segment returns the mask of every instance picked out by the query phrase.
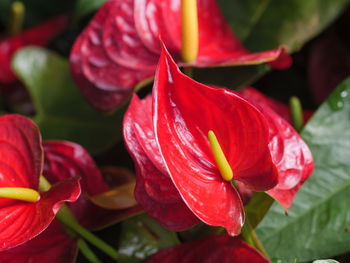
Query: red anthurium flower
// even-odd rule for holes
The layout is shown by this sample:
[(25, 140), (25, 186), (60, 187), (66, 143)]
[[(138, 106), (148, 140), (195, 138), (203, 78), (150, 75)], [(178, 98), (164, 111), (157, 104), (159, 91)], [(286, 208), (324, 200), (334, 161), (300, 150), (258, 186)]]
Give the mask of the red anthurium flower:
[(30, 29), (25, 30), (18, 35), (10, 37), (4, 38), (0, 38), (0, 58), (1, 56), (0, 65), (0, 83), (8, 84), (16, 81), (17, 78), (12, 71), (11, 66), (11, 61), (12, 57), (17, 50), (25, 46), (33, 45), (42, 46), (46, 45), (50, 40), (61, 32), (66, 28), (67, 24), (67, 19), (65, 16), (61, 16), (52, 19), (42, 24), (37, 26)]
[(54, 220), (47, 229), (35, 238), (19, 246), (2, 252), (0, 252), (1, 262), (6, 263), (24, 263), (31, 262), (35, 263), (40, 262), (63, 263), (74, 263), (78, 251), (77, 240), (66, 234), (61, 224), (58, 220)]
[(229, 262), (250, 263), (268, 263), (269, 261), (265, 258), (255, 249), (238, 238), (236, 237), (231, 237), (227, 235), (216, 235), (212, 236), (209, 236), (167, 249), (161, 251), (149, 258), (146, 262), (149, 263), (179, 263), (183, 262), (204, 263)]
[[(39, 177), (42, 171), (43, 161), (43, 156), (40, 133), (37, 127), (30, 119), (17, 115), (3, 115), (0, 119), (0, 135), (1, 139), (0, 156), (0, 171), (1, 175), (0, 182), (0, 186), (2, 190), (6, 187), (20, 187), (30, 191), (34, 190), (38, 190)], [(40, 194), (39, 200), (32, 202), (21, 201), (16, 199), (0, 198), (0, 251), (19, 245), (38, 235), (51, 223), (59, 209), (61, 204), (65, 201), (73, 202), (80, 196), (80, 189), (77, 177), (62, 181), (52, 186), (50, 191)]]
[[(263, 108), (266, 107), (270, 108), (285, 120), (290, 123), (292, 123), (290, 112), (290, 108), (284, 104), (272, 98), (267, 97), (263, 94), (257, 90), (251, 87), (246, 87), (240, 91), (239, 94), (244, 98), (251, 102), (255, 102)], [(303, 110), (303, 115), (304, 123), (305, 123), (310, 119), (314, 112), (310, 110)]]
[(199, 67), (204, 67), (218, 65), (238, 65), (255, 64), (274, 61), (271, 65), (278, 68), (284, 68), (290, 66), (291, 60), (283, 48), (253, 54), (246, 50), (234, 34), (220, 12), (215, 0), (197, 0), (198, 12), (199, 48), (196, 60), (190, 64), (185, 63), (180, 59), (181, 45), (181, 0), (168, 0), (164, 1), (146, 0), (109, 0), (102, 7), (81, 35), (77, 39), (72, 49), (70, 59), (72, 75), (85, 97), (93, 106), (102, 111), (109, 111), (115, 108), (128, 98), (136, 84), (154, 75), (161, 48), (159, 38), (162, 38), (179, 65), (189, 65)]
[[(285, 190), (301, 185), (312, 170), (313, 163), (311, 154), (306, 145), (289, 124), (271, 110), (260, 110), (231, 91), (203, 85), (196, 82), (181, 73), (164, 47), (156, 75), (152, 102), (150, 96), (141, 101), (134, 95), (124, 118), (124, 138), (129, 151), (137, 166), (137, 183), (135, 191), (135, 197), (149, 214), (171, 230), (182, 230), (196, 223), (195, 217), (189, 214), (188, 210), (205, 223), (225, 227), (230, 235), (238, 235), (245, 219), (241, 198), (231, 182), (231, 178), (226, 178), (221, 171), (219, 162), (214, 159), (213, 151), (208, 138), (208, 131), (213, 131), (233, 172), (233, 178), (239, 185), (254, 191), (273, 191), (274, 187)], [(272, 193), (287, 209), (295, 192), (286, 198), (275, 193)], [(151, 107), (153, 103), (153, 118)]]
[[(77, 201), (68, 205), (81, 225), (91, 229), (100, 228), (130, 215), (140, 210), (139, 206), (117, 211), (103, 209), (96, 206), (84, 198), (84, 194), (94, 195), (108, 190), (100, 172), (95, 163), (86, 150), (78, 144), (66, 141), (47, 141), (43, 143), (45, 156), (45, 160), (43, 173), (48, 180), (53, 183), (77, 176), (81, 177), (81, 186), (83, 194), (79, 197)], [(77, 252), (77, 238), (67, 235), (58, 220), (54, 220), (50, 226), (41, 234), (32, 240), (18, 247), (0, 253), (0, 258), (7, 263), (28, 262), (46, 262), (63, 263), (74, 262)]]

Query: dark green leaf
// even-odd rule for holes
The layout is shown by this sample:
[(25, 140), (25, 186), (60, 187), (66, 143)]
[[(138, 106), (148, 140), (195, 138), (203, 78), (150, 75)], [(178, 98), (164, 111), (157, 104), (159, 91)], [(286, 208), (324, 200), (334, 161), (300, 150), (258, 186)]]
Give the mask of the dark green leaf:
[(104, 116), (95, 111), (83, 98), (70, 75), (68, 61), (49, 51), (41, 48), (23, 48), (15, 56), (13, 60), (13, 67), (16, 73), (27, 87), (31, 95), (37, 114), (33, 119), (39, 127), (44, 139), (62, 139), (76, 142), (87, 148), (90, 152), (95, 153), (106, 148), (121, 138), (121, 133), (122, 120), (124, 109), (118, 111), (112, 115)]
[(218, 0), (223, 12), (237, 35), (244, 43), (247, 48), (253, 51), (257, 51), (275, 48), (282, 44), (289, 46), (293, 50), (297, 50), (306, 42), (312, 38), (320, 32), (336, 18), (345, 8), (350, 0), (259, 0)]
[(274, 199), (265, 193), (263, 192), (256, 192), (253, 197), (249, 200), (248, 204), (244, 207), (246, 215), (246, 216), (249, 220), (251, 226), (254, 228), (257, 226), (264, 217), (270, 208), (274, 201)]
[(107, 0), (78, 0), (76, 4), (76, 10), (75, 15), (77, 19), (79, 19), (90, 13), (95, 11), (101, 7), (106, 1)]
[(267, 215), (257, 228), (257, 233), (264, 246), (272, 258), (280, 259), (284, 262), (292, 262), (296, 257), (299, 263), (319, 258), (327, 258), (350, 251), (350, 172), (350, 79), (347, 79), (333, 92), (328, 101), (324, 103), (305, 127), (301, 134), (313, 153), (315, 165), (314, 173), (299, 191), (289, 211), (289, 216), (285, 216), (283, 208), (277, 204), (273, 205)]
[(179, 242), (175, 233), (167, 230), (158, 223), (145, 214), (136, 216), (122, 223), (122, 230), (120, 236), (119, 247), (118, 251), (119, 255), (118, 263), (134, 263), (141, 262), (148, 257), (160, 250), (177, 245)]

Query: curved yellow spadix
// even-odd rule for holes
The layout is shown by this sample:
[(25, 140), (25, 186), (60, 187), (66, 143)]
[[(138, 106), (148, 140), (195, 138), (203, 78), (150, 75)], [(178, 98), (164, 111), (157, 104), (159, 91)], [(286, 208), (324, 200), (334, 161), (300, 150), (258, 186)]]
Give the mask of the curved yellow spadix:
[(223, 179), (227, 181), (231, 181), (233, 178), (233, 173), (231, 168), (226, 158), (218, 141), (213, 131), (211, 129), (208, 133), (208, 137), (213, 155), (218, 168)]
[(181, 55), (183, 60), (188, 63), (193, 61), (196, 59), (198, 52), (198, 25), (197, 4), (197, 0), (182, 0), (181, 12), (182, 16), (182, 40)]
[(40, 198), (40, 194), (36, 191), (32, 189), (28, 188), (16, 187), (0, 187), (0, 197), (2, 198), (6, 198), (19, 200), (29, 202), (35, 202), (39, 200)]

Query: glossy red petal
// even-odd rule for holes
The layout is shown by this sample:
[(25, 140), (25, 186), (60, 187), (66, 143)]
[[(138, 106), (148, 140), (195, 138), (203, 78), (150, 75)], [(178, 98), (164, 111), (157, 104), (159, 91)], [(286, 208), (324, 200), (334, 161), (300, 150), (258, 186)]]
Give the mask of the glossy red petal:
[[(41, 138), (40, 133), (36, 125), (29, 119), (19, 115), (14, 114), (10, 115), (4, 115), (0, 117), (0, 172), (2, 176), (0, 178), (0, 187), (25, 187), (37, 190), (38, 188), (39, 177), (42, 171), (43, 159), (43, 153), (41, 145)], [(17, 202), (6, 199), (0, 199), (0, 205), (3, 206), (10, 203)]]
[(23, 31), (21, 34), (11, 37), (0, 39), (0, 82), (4, 83), (8, 83), (15, 82), (17, 78), (12, 71), (11, 66), (11, 60), (14, 53), (19, 49), (25, 46), (31, 45), (44, 46), (54, 37), (60, 33), (66, 28), (67, 24), (67, 19), (65, 16), (61, 16), (52, 19), (42, 24), (27, 30)]
[[(251, 102), (256, 102), (260, 107), (264, 108), (265, 106), (270, 108), (274, 111), (285, 120), (289, 123), (291, 123), (290, 108), (286, 105), (274, 99), (268, 97), (263, 94), (257, 90), (251, 87), (246, 87), (240, 91), (239, 92), (240, 95), (246, 99)], [(303, 114), (304, 122), (305, 123), (310, 119), (314, 112), (310, 110), (303, 110)]]
[(124, 140), (130, 154), (135, 161), (137, 180), (135, 190), (135, 197), (149, 215), (169, 229), (173, 231), (182, 231), (194, 225), (198, 220), (194, 215), (187, 207), (183, 201), (179, 193), (172, 182), (167, 172), (154, 137), (154, 131), (152, 121), (152, 98), (149, 96), (141, 101), (135, 94), (125, 115), (123, 124)]
[(219, 173), (210, 148), (207, 135), (209, 130), (213, 130), (234, 173), (234, 179), (242, 182), (250, 188), (261, 191), (270, 189), (277, 184), (277, 170), (271, 159), (268, 144), (268, 127), (264, 118), (256, 108), (229, 90), (212, 88), (198, 83), (183, 75), (164, 48), (161, 57), (156, 75), (153, 93), (153, 119), (156, 137), (164, 160), (170, 176), (185, 202), (194, 213), (204, 222), (211, 225), (219, 225), (225, 227), (231, 235), (238, 234), (244, 220), (244, 214), (241, 199), (231, 183), (224, 180)]
[(35, 263), (45, 262), (58, 263), (74, 263), (78, 251), (77, 240), (66, 234), (59, 221), (54, 220), (47, 229), (35, 238), (17, 247), (1, 252), (0, 253), (1, 263), (26, 263), (30, 262)]
[(112, 7), (121, 5), (116, 1), (107, 1), (98, 12), (82, 34), (78, 38), (75, 43), (71, 52), (70, 59), (70, 63), (72, 75), (82, 93), (91, 105), (102, 111), (110, 111), (117, 106), (122, 104), (131, 94), (135, 85), (141, 81), (153, 75), (154, 69), (150, 70), (137, 70), (115, 63), (108, 53), (104, 46), (108, 46), (108, 41), (104, 35), (108, 33), (104, 33), (104, 24), (119, 17), (109, 16), (108, 15)]
[(71, 178), (71, 179), (60, 182), (52, 186), (52, 188), (47, 192), (40, 194), (40, 200), (34, 203), (23, 202), (21, 201), (16, 201), (9, 206), (0, 206), (0, 251), (19, 245), (33, 238), (42, 232), (52, 222), (62, 203), (66, 201), (73, 202), (80, 196), (80, 186), (77, 178)]
[(214, 236), (209, 236), (189, 242), (161, 251), (154, 255), (145, 262), (150, 263), (183, 263), (187, 262), (196, 263), (238, 262), (241, 263), (268, 263), (269, 261), (265, 258), (255, 249), (238, 238), (233, 238), (226, 235), (216, 235)]
[[(109, 111), (115, 108), (128, 98), (136, 84), (154, 75), (158, 58), (161, 51), (159, 37), (164, 41), (177, 62), (181, 65), (185, 65), (181, 60), (181, 16), (180, 9), (182, 0), (166, 0), (162, 1), (148, 0), (109, 0), (101, 8), (81, 35), (77, 39), (72, 50), (70, 58), (72, 75), (84, 95), (91, 105), (102, 111)], [(244, 65), (264, 63), (274, 61), (270, 65), (277, 68), (285, 68), (291, 65), (291, 60), (284, 47), (263, 52), (253, 53), (248, 52), (236, 37), (226, 21), (223, 17), (215, 0), (198, 0), (199, 45), (198, 58), (190, 65), (201, 67), (220, 65)]]
[(43, 144), (45, 155), (45, 161), (43, 175), (52, 183), (54, 183), (77, 176), (81, 177), (81, 188), (83, 193), (75, 203), (68, 204), (78, 220), (83, 226), (90, 228), (100, 228), (140, 211), (140, 207), (136, 206), (128, 209), (116, 210), (106, 210), (95, 205), (84, 196), (84, 194), (92, 195), (96, 195), (109, 190), (108, 186), (105, 183), (100, 171), (87, 151), (81, 146), (75, 143), (66, 141), (45, 141)]
[(268, 123), (269, 127), (269, 146), (273, 160), (277, 167), (278, 171), (278, 184), (272, 189), (266, 192), (283, 205), (286, 210), (289, 208), (298, 190), (311, 174), (313, 170), (313, 158), (311, 152), (306, 144), (295, 130), (291, 126), (288, 122), (271, 109), (264, 99), (260, 101), (261, 96), (250, 97), (243, 96), (249, 101), (257, 107), (262, 112)]

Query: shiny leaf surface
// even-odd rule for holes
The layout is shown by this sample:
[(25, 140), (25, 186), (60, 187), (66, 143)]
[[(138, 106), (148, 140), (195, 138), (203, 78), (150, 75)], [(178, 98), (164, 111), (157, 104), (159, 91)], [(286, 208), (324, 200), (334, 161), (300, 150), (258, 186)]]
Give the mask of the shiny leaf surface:
[(319, 258), (329, 257), (349, 251), (349, 234), (346, 230), (350, 224), (349, 190), (350, 186), (350, 170), (349, 163), (350, 153), (348, 145), (350, 138), (350, 128), (348, 120), (350, 109), (350, 80), (348, 79), (343, 82), (314, 115), (303, 130), (301, 134), (313, 153), (315, 168), (313, 174), (299, 191), (289, 212), (289, 217), (285, 216), (282, 207), (274, 205), (259, 226), (257, 232), (261, 241), (272, 258), (280, 259), (284, 262), (290, 262), (296, 258), (300, 261), (308, 261)]
[(37, 113), (34, 119), (40, 129), (44, 139), (63, 139), (73, 141), (82, 145), (92, 152), (95, 153), (104, 149), (112, 144), (121, 137), (120, 129), (123, 112), (119, 111), (112, 115), (107, 116), (103, 116), (96, 112), (87, 104), (75, 85), (70, 75), (67, 61), (59, 56), (44, 49), (34, 48), (25, 48), (18, 52), (13, 61), (13, 68), (30, 91), (35, 107)]
[(339, 14), (346, 8), (349, 2), (348, 0), (323, 1), (313, 0), (306, 1), (302, 0), (290, 0), (286, 1), (272, 0), (248, 0), (244, 1), (236, 0), (217, 0), (218, 3), (233, 29), (246, 46), (248, 48), (255, 51), (263, 50), (275, 47), (279, 45), (287, 45), (294, 51), (300, 49), (303, 44), (315, 36), (336, 19)]
[(122, 223), (122, 230), (120, 236), (118, 251), (120, 255), (118, 262), (123, 263), (134, 263), (143, 262), (146, 258), (160, 250), (177, 245), (179, 241), (176, 236), (176, 234), (165, 229), (161, 225), (150, 218), (149, 216), (142, 214)]

